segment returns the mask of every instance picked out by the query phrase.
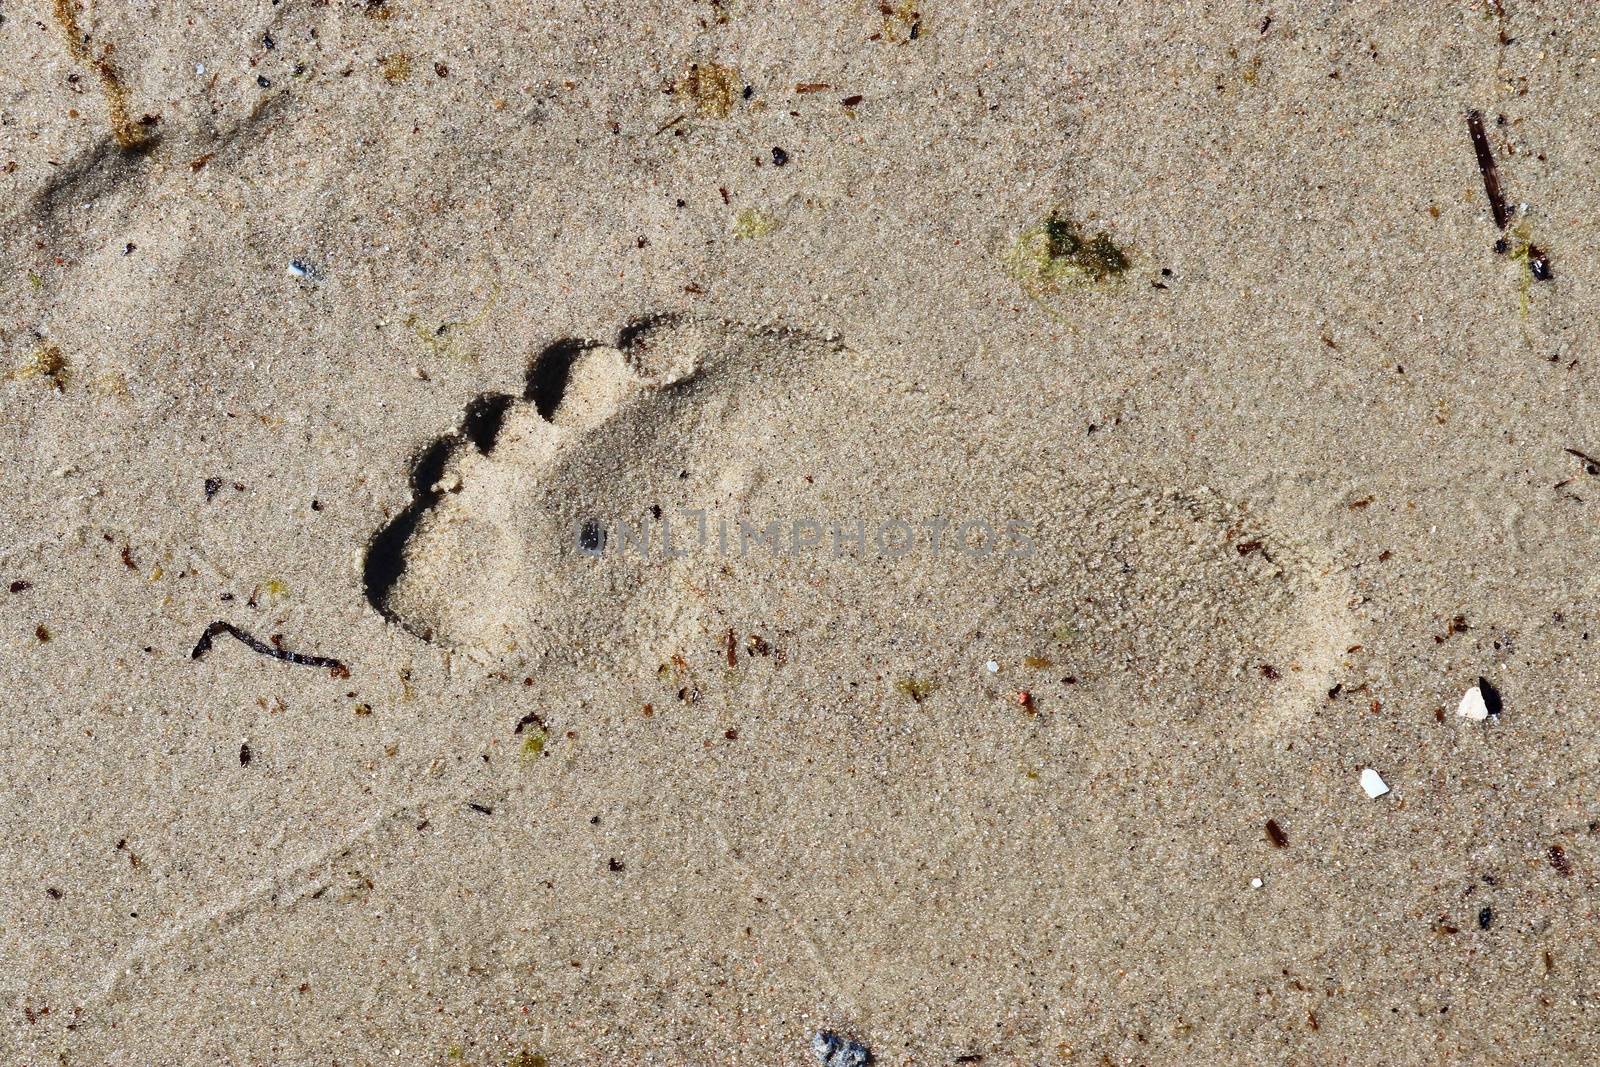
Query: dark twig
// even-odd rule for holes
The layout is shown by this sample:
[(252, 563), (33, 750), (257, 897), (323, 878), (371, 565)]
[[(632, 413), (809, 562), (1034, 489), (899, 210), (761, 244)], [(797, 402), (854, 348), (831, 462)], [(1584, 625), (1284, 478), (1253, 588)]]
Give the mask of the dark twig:
[(262, 641), (228, 622), (216, 621), (208, 626), (191, 652), (191, 658), (198, 660), (211, 650), (214, 638), (220, 634), (226, 634), (233, 637), (257, 653), (298, 665), (328, 668), (335, 678), (349, 677), (349, 669), (338, 659), (292, 652)]
[(1567, 447), (1562, 450), (1572, 456), (1581, 460), (1584, 465), (1585, 472), (1590, 475), (1600, 475), (1600, 460), (1574, 448)]
[(1468, 114), (1468, 125), (1476, 156), (1478, 165), (1497, 228), (1504, 230), (1507, 224), (1508, 216), (1503, 196), (1501, 192), (1497, 166), (1484, 129), (1481, 111), (1471, 110)]

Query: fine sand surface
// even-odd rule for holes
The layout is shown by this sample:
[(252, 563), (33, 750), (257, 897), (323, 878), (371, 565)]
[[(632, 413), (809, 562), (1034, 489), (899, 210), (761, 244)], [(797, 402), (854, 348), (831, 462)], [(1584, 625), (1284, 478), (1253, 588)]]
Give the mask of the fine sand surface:
[[(202, 5), (10, 0), (0, 5), (0, 428), (11, 473), (0, 516), (0, 1064), (812, 1065), (819, 1030), (862, 1043), (880, 1064), (1586, 1063), (1598, 1061), (1600, 844), (1600, 412), (1596, 390), (1600, 14), (1537, 3), (684, 3), (423, 4), (414, 0), (267, 0)], [(1496, 715), (1456, 714), (1480, 677)]]

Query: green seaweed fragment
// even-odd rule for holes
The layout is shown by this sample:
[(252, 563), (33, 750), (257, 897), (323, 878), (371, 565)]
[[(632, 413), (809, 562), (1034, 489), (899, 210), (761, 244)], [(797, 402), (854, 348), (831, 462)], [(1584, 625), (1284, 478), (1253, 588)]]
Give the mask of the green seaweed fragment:
[(779, 227), (779, 221), (769, 214), (756, 208), (741, 209), (736, 215), (733, 224), (733, 233), (736, 239), (754, 239), (767, 235)]
[(543, 754), (548, 734), (542, 729), (536, 729), (527, 736), (520, 747), (521, 756), (525, 760), (535, 760)]
[(919, 704), (930, 697), (939, 685), (938, 681), (908, 677), (895, 682), (895, 689), (915, 702)]
[(1023, 230), (1003, 258), (1006, 270), (1031, 298), (1036, 300), (1059, 295), (1068, 290), (1105, 281), (1126, 272), (1132, 266), (1129, 256), (1103, 231), (1090, 237), (1056, 210), (1047, 218)]
[(693, 101), (697, 115), (704, 119), (725, 119), (730, 115), (739, 96), (741, 81), (738, 71), (733, 67), (710, 62), (691, 64), (683, 77), (674, 87), (675, 91)]
[(55, 342), (45, 341), (22, 358), (14, 369), (6, 376), (13, 381), (42, 380), (59, 392), (64, 392), (71, 378), (71, 374), (63, 351)]
[(430, 349), (434, 357), (450, 357), (469, 362), (476, 358), (476, 352), (459, 346), (455, 337), (457, 332), (471, 329), (484, 321), (498, 302), (500, 291), (499, 284), (493, 284), (485, 301), (476, 314), (469, 319), (443, 321), (435, 328), (428, 328), (414, 313), (408, 315), (404, 321), (406, 325), (414, 330), (419, 340)]

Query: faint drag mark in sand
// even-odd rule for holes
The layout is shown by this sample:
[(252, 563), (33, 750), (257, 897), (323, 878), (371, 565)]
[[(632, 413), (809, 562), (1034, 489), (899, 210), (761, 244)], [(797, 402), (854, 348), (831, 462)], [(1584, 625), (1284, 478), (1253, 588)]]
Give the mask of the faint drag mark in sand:
[(469, 792), (443, 790), (415, 797), (376, 811), (334, 843), (274, 869), (218, 903), (199, 908), (136, 942), (96, 979), (83, 1003), (87, 1007), (111, 999), (125, 983), (140, 976), (146, 967), (168, 955), (180, 942), (197, 937), (218, 935), (262, 907), (291, 908), (306, 901), (320, 898), (333, 884), (334, 866), (363, 842), (404, 815), (437, 805), (459, 807)]
[[(999, 447), (961, 400), (909, 387), (894, 366), (825, 337), (661, 315), (629, 325), (614, 341), (562, 340), (534, 358), (522, 394), (487, 393), (471, 401), (459, 428), (423, 449), (412, 468), (410, 504), (373, 537), (365, 563), (366, 594), (377, 611), (419, 638), (483, 656), (550, 654), (622, 683), (655, 684), (663, 663), (684, 657), (697, 682), (672, 684), (686, 716), (743, 716), (738, 748), (712, 758), (735, 782), (715, 801), (690, 791), (722, 845), (803, 940), (825, 983), (859, 1015), (955, 993), (923, 986), (954, 955), (1011, 974), (1001, 945), (1052, 955), (1051, 928), (1084, 970), (1123, 971), (1130, 956), (1169, 976), (1262, 966), (1308, 949), (1324, 925), (1315, 907), (1262, 920), (1265, 896), (1246, 902), (1228, 876), (1256, 862), (1260, 825), (1240, 827), (1240, 784), (1320, 707), (1353, 631), (1345, 575), (1280, 512), (1263, 516), (1170, 470), (1100, 476), (1078, 442), (1043, 425), (1025, 456)], [(1020, 524), (1036, 550), (1026, 555), (928, 550), (897, 559), (869, 550), (787, 552), (622, 550), (615, 523), (695, 514), (765, 524), (799, 518), (919, 525), (928, 517)], [(734, 634), (780, 633), (787, 658), (742, 676)], [(971, 1017), (984, 1017), (982, 989), (964, 992)], [(908, 678), (930, 683), (915, 700), (896, 685)], [(1219, 962), (1217, 945), (1255, 945)], [(995, 829), (995, 811), (1030, 812)]]
[(746, 861), (729, 841), (725, 829), (720, 822), (713, 821), (711, 825), (717, 841), (723, 852), (743, 874), (751, 887), (756, 890), (755, 896), (776, 911), (794, 935), (800, 940), (822, 980), (819, 989), (835, 996), (851, 1015), (860, 1016), (860, 1008), (856, 998), (836, 974), (829, 964), (827, 955), (799, 918), (790, 910)]

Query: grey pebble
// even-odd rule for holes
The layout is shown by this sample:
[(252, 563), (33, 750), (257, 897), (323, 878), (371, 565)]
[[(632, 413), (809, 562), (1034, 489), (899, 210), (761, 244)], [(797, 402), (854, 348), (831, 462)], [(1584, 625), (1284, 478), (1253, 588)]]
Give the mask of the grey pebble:
[(822, 1067), (866, 1067), (871, 1061), (871, 1052), (863, 1045), (823, 1030), (813, 1036), (811, 1044), (812, 1050)]

